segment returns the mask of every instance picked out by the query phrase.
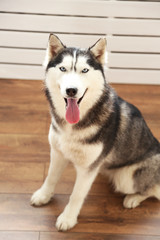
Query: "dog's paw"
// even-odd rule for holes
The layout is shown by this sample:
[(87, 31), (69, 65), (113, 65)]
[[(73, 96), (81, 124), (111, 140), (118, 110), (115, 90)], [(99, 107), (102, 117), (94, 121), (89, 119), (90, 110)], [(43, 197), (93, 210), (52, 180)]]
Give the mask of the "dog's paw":
[(58, 218), (56, 222), (56, 228), (60, 231), (66, 231), (74, 227), (77, 223), (77, 218), (69, 217), (65, 216), (65, 215), (63, 212)]
[(30, 201), (31, 205), (38, 206), (44, 205), (47, 204), (50, 200), (52, 196), (50, 193), (46, 193), (43, 189), (44, 188), (41, 188), (37, 190), (32, 196)]
[(124, 198), (123, 205), (125, 208), (134, 208), (140, 205), (141, 201), (140, 197), (138, 196), (140, 195), (134, 194), (132, 195), (128, 195)]

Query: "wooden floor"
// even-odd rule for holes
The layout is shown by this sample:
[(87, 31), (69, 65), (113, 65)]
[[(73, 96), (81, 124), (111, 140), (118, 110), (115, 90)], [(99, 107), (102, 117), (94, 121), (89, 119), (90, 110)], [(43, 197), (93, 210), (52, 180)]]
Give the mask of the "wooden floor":
[[(73, 167), (69, 165), (56, 189), (56, 193), (54, 198), (50, 204), (39, 208), (30, 206), (30, 199), (31, 195), (36, 189), (40, 187), (47, 173), (49, 162), (49, 146), (47, 141), (47, 137), (50, 121), (48, 106), (42, 91), (43, 87), (42, 83), (38, 81), (4, 80), (0, 80), (0, 240), (54, 240), (52, 239), (83, 240), (89, 239), (96, 240), (143, 240), (160, 239), (160, 202), (154, 199), (147, 200), (140, 206), (135, 209), (131, 210), (124, 209), (122, 205), (123, 199), (122, 195), (113, 193), (111, 186), (108, 185), (106, 179), (100, 176), (96, 180), (84, 205), (79, 217), (79, 224), (70, 231), (65, 233), (57, 232), (55, 225), (56, 218), (62, 211), (67, 202), (72, 189), (75, 177), (75, 173)], [(120, 96), (133, 103), (141, 110), (144, 115), (147, 122), (155, 136), (160, 140), (160, 86), (114, 85)]]

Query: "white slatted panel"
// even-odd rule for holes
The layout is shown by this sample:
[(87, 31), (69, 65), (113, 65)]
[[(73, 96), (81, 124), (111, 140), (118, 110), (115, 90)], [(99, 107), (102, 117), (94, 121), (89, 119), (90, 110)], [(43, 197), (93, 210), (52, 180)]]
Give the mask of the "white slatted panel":
[(160, 2), (133, 1), (83, 0), (23, 0), (6, 0), (0, 2), (0, 78), (42, 79), (44, 78), (44, 70), (41, 66), (43, 61), (48, 38), (50, 32), (56, 33), (65, 44), (69, 46), (87, 47), (92, 45), (102, 36), (107, 35), (107, 46), (109, 53), (109, 57), (107, 78), (110, 82), (160, 84)]
[[(148, 84), (160, 84), (160, 78), (159, 71), (157, 70), (146, 70), (148, 71), (142, 70), (134, 70), (113, 69), (109, 69), (108, 74), (107, 72), (107, 77), (108, 81), (115, 83), (133, 83), (138, 84), (143, 83)], [(142, 78), (145, 81), (143, 82), (142, 82)]]
[(105, 1), (81, 0), (47, 0), (43, 1), (37, 0), (15, 0), (13, 1), (9, 0), (5, 0), (0, 3), (1, 11), (8, 12), (32, 13), (44, 14), (67, 15), (89, 16), (104, 17), (108, 16), (109, 17), (114, 17), (137, 18), (159, 18), (160, 8), (159, 3), (146, 2), (118, 1), (111, 1), (103, 0)]
[(26, 80), (32, 79), (30, 80), (44, 79), (45, 73), (44, 69), (40, 66), (34, 66), (34, 67), (30, 65), (26, 65), (10, 64), (0, 64), (0, 74), (1, 78), (21, 79), (28, 79)]
[[(147, 69), (160, 69), (160, 55), (158, 54), (140, 54), (126, 53), (128, 54), (122, 53), (109, 53), (108, 58), (109, 58), (108, 63), (108, 67), (111, 68), (128, 68)], [(0, 46), (0, 62), (3, 63), (26, 64), (30, 64), (41, 65), (42, 63), (42, 59), (46, 58), (45, 57), (45, 50), (33, 49), (15, 49), (1, 48)]]
[(134, 54), (116, 53), (110, 53), (108, 57), (109, 61), (108, 62), (108, 67), (115, 68), (133, 68), (154, 69), (160, 69), (160, 54)]
[(121, 36), (111, 36), (109, 37), (108, 38), (108, 47), (109, 51), (120, 52), (132, 52), (139, 53), (137, 52), (150, 53), (160, 53), (160, 37), (139, 37)]
[(160, 36), (160, 20), (148, 20), (140, 19), (142, 20), (132, 19), (124, 19), (96, 18), (92, 17), (88, 18), (82, 17), (53, 16), (30, 15), (22, 14), (8, 14), (0, 13), (0, 29), (7, 29), (21, 31), (19, 30), (28, 31), (32, 31), (39, 32), (43, 30), (45, 32), (60, 32), (67, 33), (72, 31), (72, 33), (91, 34), (108, 34), (131, 35), (147, 35)]
[[(160, 37), (144, 37), (114, 36), (107, 36), (107, 47), (108, 51), (119, 52), (137, 52), (156, 53), (160, 53)], [(49, 35), (48, 33), (36, 33), (28, 32), (6, 31), (2, 31), (4, 30), (0, 31), (0, 46), (6, 47), (25, 48), (44, 49), (46, 48)], [(87, 47), (93, 45), (97, 40), (101, 36), (97, 35), (93, 35), (65, 34), (58, 33), (59, 38), (68, 46), (72, 46)], [(102, 37), (104, 36), (103, 34)]]
[[(45, 50), (26, 49), (16, 49), (0, 48), (0, 62), (3, 63), (14, 63), (19, 64), (17, 63), (26, 64), (30, 64), (41, 65), (42, 63), (42, 59), (46, 58), (45, 57)], [(9, 55), (9, 59), (8, 57)]]

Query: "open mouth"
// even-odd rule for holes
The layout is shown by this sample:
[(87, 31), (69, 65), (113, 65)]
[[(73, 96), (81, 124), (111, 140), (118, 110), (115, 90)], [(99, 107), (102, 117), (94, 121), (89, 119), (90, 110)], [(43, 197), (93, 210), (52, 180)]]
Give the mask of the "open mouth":
[[(86, 93), (88, 89), (89, 88), (87, 88), (81, 98), (78, 99), (77, 104), (79, 105)], [(64, 98), (66, 105), (67, 108), (68, 101), (66, 101), (70, 98)], [(75, 99), (77, 98), (73, 98), (71, 99)]]
[(70, 124), (74, 124), (79, 122), (80, 117), (80, 113), (79, 106), (80, 103), (84, 97), (88, 89), (87, 88), (81, 98), (77, 99), (78, 98), (64, 98), (64, 99), (66, 103), (66, 119)]

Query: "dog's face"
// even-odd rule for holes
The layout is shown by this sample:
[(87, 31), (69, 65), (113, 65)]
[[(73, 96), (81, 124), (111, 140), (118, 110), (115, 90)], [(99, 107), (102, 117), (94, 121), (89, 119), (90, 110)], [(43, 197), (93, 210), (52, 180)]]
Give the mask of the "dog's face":
[(55, 106), (57, 112), (61, 117), (66, 119), (70, 124), (76, 123), (82, 118), (86, 111), (90, 109), (102, 93), (104, 86), (104, 78), (103, 67), (105, 58), (106, 46), (106, 39), (101, 39), (92, 47), (88, 49), (84, 49), (68, 48), (64, 46), (58, 38), (54, 35), (50, 35), (47, 51), (46, 60), (45, 64), (47, 73), (46, 76), (46, 85), (50, 92), (51, 98)]

